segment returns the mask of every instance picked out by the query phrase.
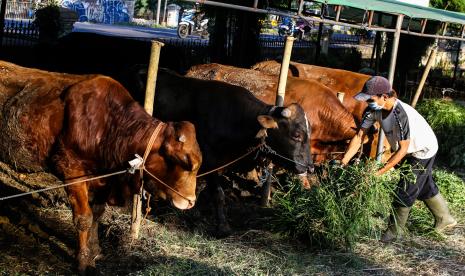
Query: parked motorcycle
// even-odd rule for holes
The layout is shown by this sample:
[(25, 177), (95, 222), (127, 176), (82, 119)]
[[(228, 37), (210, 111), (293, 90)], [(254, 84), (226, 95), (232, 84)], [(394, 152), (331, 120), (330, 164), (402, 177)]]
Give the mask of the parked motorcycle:
[(202, 39), (206, 39), (209, 37), (208, 28), (208, 18), (204, 18), (205, 14), (204, 12), (198, 12), (195, 8), (190, 10), (186, 10), (182, 15), (181, 21), (178, 25), (177, 33), (180, 38), (187, 38), (188, 35), (199, 35)]
[(304, 20), (298, 20), (297, 23), (289, 17), (284, 17), (281, 23), (278, 27), (278, 34), (281, 36), (287, 35), (288, 36), (292, 35), (298, 39), (303, 39), (303, 37), (311, 32), (312, 27), (311, 23), (308, 22)]

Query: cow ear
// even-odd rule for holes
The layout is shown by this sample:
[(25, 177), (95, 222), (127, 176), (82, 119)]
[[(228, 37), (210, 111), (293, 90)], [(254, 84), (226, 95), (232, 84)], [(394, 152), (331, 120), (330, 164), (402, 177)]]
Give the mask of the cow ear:
[(256, 134), (256, 138), (259, 139), (267, 137), (267, 130), (265, 128), (261, 128), (263, 129), (260, 129), (258, 133)]
[(259, 115), (257, 118), (258, 121), (262, 127), (266, 129), (273, 128), (278, 128), (278, 124), (277, 123), (273, 117), (268, 115)]

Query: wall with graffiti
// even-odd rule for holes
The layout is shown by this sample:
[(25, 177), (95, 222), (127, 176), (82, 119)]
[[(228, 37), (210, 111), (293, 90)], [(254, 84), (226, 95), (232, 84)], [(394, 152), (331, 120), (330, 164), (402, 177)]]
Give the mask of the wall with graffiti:
[(63, 0), (60, 6), (76, 11), (80, 22), (90, 22), (110, 24), (124, 22), (130, 22), (134, 13), (134, 0), (89, 0), (85, 1), (79, 0)]

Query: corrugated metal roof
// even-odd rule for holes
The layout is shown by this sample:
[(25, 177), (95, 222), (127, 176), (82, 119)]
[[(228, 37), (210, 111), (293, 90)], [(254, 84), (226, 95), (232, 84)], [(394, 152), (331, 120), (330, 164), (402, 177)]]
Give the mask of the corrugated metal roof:
[(402, 14), (411, 18), (418, 19), (426, 19), (452, 23), (465, 24), (465, 14), (456, 12), (420, 6), (392, 0), (314, 0), (314, 1), (331, 5), (338, 5), (351, 7), (366, 10), (370, 10), (395, 14)]

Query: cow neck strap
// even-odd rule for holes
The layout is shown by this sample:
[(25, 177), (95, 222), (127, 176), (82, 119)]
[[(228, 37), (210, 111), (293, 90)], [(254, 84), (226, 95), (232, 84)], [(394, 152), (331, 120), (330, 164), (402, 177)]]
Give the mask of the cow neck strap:
[(147, 158), (156, 139), (161, 129), (165, 124), (164, 123), (160, 121), (156, 128), (153, 132), (148, 143), (144, 154), (142, 163), (139, 168), (140, 172), (141, 186), (141, 193), (143, 190), (143, 173), (144, 171), (160, 183), (175, 193), (186, 200), (191, 204), (192, 204), (192, 200), (189, 199), (178, 191), (170, 186), (160, 179), (154, 175), (149, 171), (145, 168), (145, 163)]
[(159, 123), (153, 132), (148, 143), (145, 151), (143, 157), (143, 159), (141, 167), (143, 168), (145, 164), (147, 158), (156, 139), (161, 129), (165, 124), (164, 123), (160, 121)]

